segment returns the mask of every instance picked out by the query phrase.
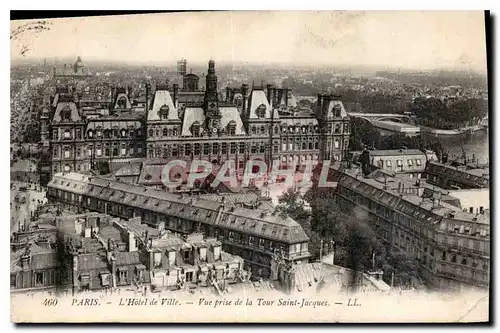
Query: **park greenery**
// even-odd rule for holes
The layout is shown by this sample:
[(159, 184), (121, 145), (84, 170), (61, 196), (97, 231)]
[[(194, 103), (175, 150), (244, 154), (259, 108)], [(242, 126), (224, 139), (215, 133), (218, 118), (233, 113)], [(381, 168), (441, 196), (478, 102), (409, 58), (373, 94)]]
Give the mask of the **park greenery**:
[(445, 101), (435, 98), (416, 98), (411, 105), (409, 111), (413, 113), (418, 124), (434, 128), (447, 129), (447, 130), (476, 125), (488, 114), (488, 104), (487, 100), (481, 99), (462, 99), (455, 101)]

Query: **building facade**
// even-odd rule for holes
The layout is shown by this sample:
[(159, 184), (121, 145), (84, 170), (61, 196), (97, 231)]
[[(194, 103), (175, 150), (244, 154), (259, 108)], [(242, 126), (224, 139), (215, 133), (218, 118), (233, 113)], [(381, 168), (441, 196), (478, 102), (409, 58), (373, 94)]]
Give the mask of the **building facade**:
[(207, 237), (214, 237), (222, 243), (224, 251), (242, 257), (245, 261), (245, 267), (251, 269), (253, 275), (267, 277), (270, 273), (270, 260), (275, 251), (283, 252), (287, 261), (308, 261), (311, 255), (308, 250), (309, 238), (298, 222), (267, 209), (262, 209), (257, 205), (203, 199), (181, 194), (175, 194), (142, 186), (123, 183), (100, 177), (90, 177), (76, 173), (56, 174), (48, 185), (48, 194), (49, 200), (62, 203), (65, 209), (77, 211), (97, 211), (124, 218), (141, 217), (143, 223), (155, 227), (162, 225), (170, 231), (182, 234), (190, 234), (194, 232), (202, 232)]
[(199, 77), (192, 73), (183, 75), (182, 89), (178, 84), (154, 86), (154, 90), (146, 83), (144, 109), (131, 105), (131, 87), (121, 87), (112, 89), (110, 99), (93, 101), (88, 95), (77, 94), (73, 86), (57, 89), (51, 105), (42, 115), (41, 128), (42, 135), (50, 147), (50, 175), (60, 172), (98, 170), (103, 173), (135, 158), (160, 158), (201, 159), (220, 164), (227, 160), (234, 160), (238, 171), (243, 170), (248, 160), (257, 159), (286, 166), (300, 168), (309, 160), (315, 165), (322, 159), (342, 160), (348, 148), (350, 132), (350, 120), (339, 97), (319, 94), (316, 104), (309, 110), (299, 109), (290, 90), (285, 88), (279, 89), (270, 85), (250, 88), (245, 83), (238, 89), (226, 87), (225, 95), (219, 91), (215, 62), (211, 59), (205, 79), (205, 90), (199, 90)]
[(450, 165), (441, 164), (436, 161), (433, 161), (426, 164), (425, 175), (428, 182), (442, 188), (453, 190), (466, 189), (474, 189), (489, 188), (489, 169), (469, 169), (465, 166), (459, 167), (454, 167)]
[[(395, 150), (374, 150), (368, 151), (369, 157), (369, 162), (371, 166), (388, 171), (404, 175), (411, 179), (412, 178), (423, 178), (427, 161), (437, 161), (437, 157), (435, 153), (431, 151), (424, 151), (416, 149), (397, 149)], [(352, 152), (354, 158), (356, 159), (362, 152)]]
[(385, 243), (394, 249), (401, 251), (418, 261), (421, 274), (430, 286), (439, 289), (461, 290), (472, 287), (485, 288), (489, 287), (490, 243), (490, 234), (489, 217), (487, 213), (480, 214), (465, 212), (460, 208), (444, 202), (439, 191), (430, 196), (424, 195), (432, 186), (425, 187), (423, 183), (400, 177), (389, 177), (384, 173), (382, 178), (375, 175), (364, 176), (350, 170), (344, 170), (336, 188), (335, 197), (344, 213), (351, 213), (354, 208), (366, 212), (367, 221)]

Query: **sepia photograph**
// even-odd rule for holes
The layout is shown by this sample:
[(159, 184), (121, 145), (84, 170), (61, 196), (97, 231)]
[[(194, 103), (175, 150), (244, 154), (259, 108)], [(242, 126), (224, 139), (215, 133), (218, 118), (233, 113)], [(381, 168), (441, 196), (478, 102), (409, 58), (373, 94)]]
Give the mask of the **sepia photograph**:
[(489, 56), (490, 12), (479, 11), (191, 11), (55, 17), (23, 19), (10, 15), (10, 320), (14, 323), (486, 323), (490, 322), (490, 207)]

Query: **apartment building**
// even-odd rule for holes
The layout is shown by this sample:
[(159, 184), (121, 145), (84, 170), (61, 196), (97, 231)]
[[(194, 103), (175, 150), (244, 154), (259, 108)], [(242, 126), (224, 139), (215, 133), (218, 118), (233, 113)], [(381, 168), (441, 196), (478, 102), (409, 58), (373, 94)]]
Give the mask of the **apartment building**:
[(365, 213), (357, 216), (366, 216), (366, 222), (370, 224), (382, 241), (391, 247), (404, 252), (418, 261), (422, 275), (430, 286), (439, 289), (461, 290), (472, 287), (487, 288), (489, 284), (490, 244), (490, 218), (488, 212), (476, 213), (464, 212), (461, 208), (443, 201), (443, 190), (419, 180), (415, 181), (403, 177), (391, 176), (379, 171), (364, 176), (359, 170), (344, 170), (338, 182), (335, 197), (344, 212), (350, 214), (354, 209)]
[(240, 256), (245, 260), (245, 268), (251, 269), (253, 275), (265, 277), (270, 275), (271, 256), (277, 251), (284, 253), (285, 259), (290, 262), (308, 261), (311, 255), (308, 250), (309, 239), (300, 225), (294, 220), (267, 209), (262, 209), (260, 203), (240, 203), (223, 200), (215, 200), (183, 194), (175, 194), (142, 186), (123, 183), (103, 177), (91, 177), (76, 173), (56, 174), (48, 185), (48, 200), (61, 203), (64, 208), (76, 211), (96, 211), (127, 219), (140, 216), (144, 223), (155, 228), (161, 225), (173, 232), (185, 235), (200, 231), (207, 237), (213, 237), (222, 243), (223, 251)]

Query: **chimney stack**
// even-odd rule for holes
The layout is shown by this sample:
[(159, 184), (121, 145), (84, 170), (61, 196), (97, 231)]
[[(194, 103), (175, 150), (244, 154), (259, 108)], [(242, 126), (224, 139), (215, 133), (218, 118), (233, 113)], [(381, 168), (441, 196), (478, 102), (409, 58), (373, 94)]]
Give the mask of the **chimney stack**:
[(247, 115), (246, 102), (248, 90), (248, 84), (242, 84), (241, 88), (242, 100), (242, 113), (245, 117)]
[(267, 99), (269, 104), (272, 105), (272, 86), (271, 84), (267, 84), (266, 86), (267, 94)]
[(173, 101), (174, 107), (177, 107), (177, 103), (178, 91), (179, 87), (178, 84), (173, 84)]
[(286, 107), (288, 107), (288, 88), (284, 88), (283, 91), (283, 99)]

